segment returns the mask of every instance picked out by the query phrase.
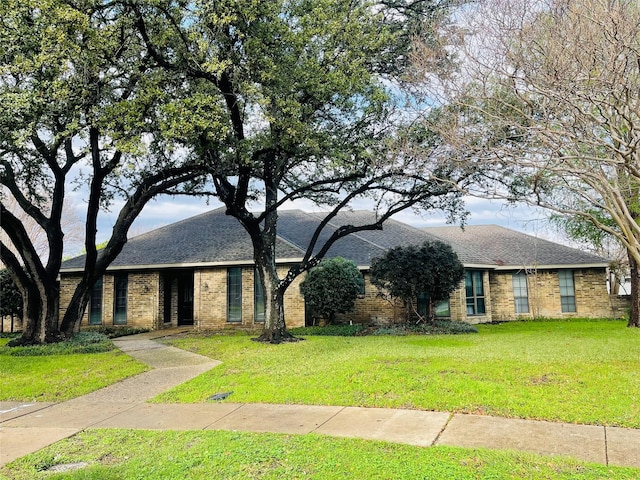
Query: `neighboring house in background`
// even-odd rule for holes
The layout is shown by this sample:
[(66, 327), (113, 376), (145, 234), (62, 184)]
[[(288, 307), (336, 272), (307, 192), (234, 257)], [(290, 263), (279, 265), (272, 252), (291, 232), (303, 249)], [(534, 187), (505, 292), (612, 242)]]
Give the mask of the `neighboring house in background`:
[[(419, 229), (390, 219), (381, 231), (366, 231), (344, 237), (335, 243), (328, 256), (339, 256), (355, 261), (365, 277), (365, 287), (353, 313), (341, 316), (338, 320), (366, 323), (381, 323), (404, 319), (401, 309), (380, 298), (376, 289), (369, 282), (368, 271), (372, 258), (381, 256), (390, 248), (401, 245), (420, 244), (427, 240), (439, 240), (451, 245), (465, 266), (466, 278), (448, 300), (438, 305), (437, 315), (472, 323), (540, 317), (607, 317), (613, 314), (606, 284), (607, 260), (588, 253), (497, 226), (442, 227)], [(94, 287), (83, 325), (125, 325), (155, 329), (181, 325), (193, 325), (206, 329), (237, 327), (251, 328), (264, 323), (264, 296), (254, 270), (252, 246), (248, 235), (236, 219), (228, 216), (220, 208), (158, 229), (130, 239), (102, 279)], [(300, 261), (315, 229), (325, 215), (293, 210), (279, 212), (278, 236), (276, 249), (278, 265), (283, 275), (289, 266)], [(304, 301), (299, 292), (300, 276), (285, 293), (285, 313), (288, 326), (304, 326), (306, 321)], [(66, 306), (82, 272), (84, 256), (65, 261), (61, 270), (61, 305)], [(320, 239), (326, 238), (341, 225), (370, 223), (374, 214), (366, 211), (342, 212), (327, 226)]]

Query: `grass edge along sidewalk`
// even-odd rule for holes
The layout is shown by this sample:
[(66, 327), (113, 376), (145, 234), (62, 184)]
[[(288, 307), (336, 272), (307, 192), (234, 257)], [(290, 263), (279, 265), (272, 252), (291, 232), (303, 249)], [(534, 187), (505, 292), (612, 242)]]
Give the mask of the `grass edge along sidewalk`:
[(158, 403), (177, 402), (191, 403), (204, 402), (212, 395), (221, 392), (232, 392), (229, 402), (357, 406), (446, 411), (560, 422), (640, 428), (640, 330), (627, 328), (623, 321), (543, 321), (506, 323), (495, 325), (478, 325), (479, 335), (428, 335), (348, 337), (309, 337), (303, 342), (276, 346), (257, 344), (246, 335), (188, 335), (168, 341), (176, 347), (221, 360), (223, 365), (153, 399)]
[[(636, 479), (640, 474), (640, 469), (607, 466), (582, 462), (566, 457), (549, 457), (514, 451), (460, 448), (439, 446), (427, 448), (385, 442), (345, 438), (332, 438), (314, 434), (296, 435), (218, 431), (153, 431), (112, 429), (108, 430), (89, 430), (18, 460), (0, 470), (0, 478), (9, 480), (72, 479), (114, 479), (171, 478), (190, 479), (231, 478), (370, 479), (453, 478), (457, 480), (485, 478), (506, 479)], [(53, 475), (56, 471), (63, 472), (65, 467), (77, 469)]]
[[(493, 415), (508, 417), (639, 428), (640, 421), (640, 331), (626, 328), (621, 321), (586, 321), (556, 322), (548, 321), (479, 326), (480, 334), (459, 336), (430, 336), (331, 338), (309, 337), (307, 341), (289, 345), (271, 346), (250, 342), (249, 336), (189, 336), (171, 341), (176, 347), (224, 361), (223, 365), (159, 396), (157, 402), (202, 402), (215, 393), (234, 391), (228, 401), (407, 408)], [(91, 390), (148, 368), (118, 350), (101, 354), (30, 357), (2, 357), (0, 367), (1, 376), (13, 379), (0, 392), (0, 400), (61, 401), (87, 392), (73, 390), (88, 380)], [(112, 379), (101, 379), (102, 372), (116, 376)], [(70, 366), (81, 367), (78, 373), (69, 373)]]

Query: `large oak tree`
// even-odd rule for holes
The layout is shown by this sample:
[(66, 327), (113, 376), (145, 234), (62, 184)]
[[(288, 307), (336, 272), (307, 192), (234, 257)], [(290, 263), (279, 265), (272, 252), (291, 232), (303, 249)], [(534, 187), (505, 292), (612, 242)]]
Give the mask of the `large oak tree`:
[[(161, 135), (163, 129), (168, 130), (175, 110), (182, 108), (177, 87), (163, 71), (152, 69), (153, 59), (144, 49), (124, 6), (98, 0), (67, 1), (51, 0), (4, 0), (0, 6), (0, 181), (3, 187), (0, 197), (1, 227), (9, 241), (2, 240), (0, 258), (20, 290), (24, 304), (23, 335), (13, 343), (24, 344), (56, 341), (78, 330), (93, 285), (120, 251), (126, 241), (128, 229), (145, 204), (158, 193), (194, 190), (205, 169), (189, 155), (177, 155), (171, 151), (170, 135)], [(59, 318), (59, 291), (57, 280), (64, 247), (64, 205), (69, 190), (76, 188), (82, 192), (85, 215), (84, 247), (87, 253), (84, 274), (60, 323)], [(96, 250), (96, 236), (99, 212), (117, 204), (121, 206), (111, 237), (103, 250)], [(46, 236), (46, 255), (41, 256), (35, 237), (28, 229), (35, 223)]]
[[(444, 0), (333, 0), (173, 1), (130, 1), (140, 33), (146, 42), (147, 52), (164, 71), (183, 77), (192, 90), (191, 102), (181, 125), (175, 125), (188, 131), (186, 146), (216, 168), (212, 175), (217, 196), (226, 205), (227, 211), (243, 225), (253, 241), (255, 263), (266, 294), (265, 325), (261, 340), (275, 342), (290, 338), (285, 325), (283, 294), (296, 276), (318, 264), (333, 243), (345, 236), (366, 229), (381, 229), (386, 218), (406, 208), (430, 209), (439, 207), (454, 211), (459, 207), (457, 188), (470, 174), (465, 165), (449, 160), (435, 135), (426, 130), (410, 128), (411, 116), (401, 111), (412, 98), (403, 81), (411, 66), (409, 56), (413, 38), (419, 37), (428, 42), (434, 38), (451, 2)], [(275, 246), (279, 208), (302, 198), (329, 210), (319, 225), (301, 262), (283, 275), (276, 270)], [(376, 206), (377, 218), (367, 225), (336, 225), (337, 213), (364, 199)], [(441, 69), (448, 61), (443, 50), (436, 62)], [(331, 223), (335, 229), (323, 237), (323, 230)]]

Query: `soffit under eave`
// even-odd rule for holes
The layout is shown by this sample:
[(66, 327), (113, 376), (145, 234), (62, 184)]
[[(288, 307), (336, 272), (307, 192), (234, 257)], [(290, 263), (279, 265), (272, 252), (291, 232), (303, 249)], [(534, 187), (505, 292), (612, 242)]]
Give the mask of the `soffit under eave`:
[[(253, 261), (242, 260), (242, 261), (209, 262), (195, 263), (156, 264), (142, 265), (125, 265), (111, 266), (107, 268), (106, 272), (119, 271), (162, 270), (169, 269), (192, 269), (217, 268), (243, 266), (249, 267), (254, 265)], [(276, 265), (284, 265), (300, 263), (303, 258), (286, 258), (276, 260)], [(60, 270), (60, 274), (82, 273), (85, 268), (69, 268)]]
[(498, 271), (529, 270), (527, 271), (536, 270), (553, 270), (566, 269), (573, 270), (595, 268), (606, 268), (610, 265), (607, 263), (591, 263), (589, 264), (560, 264), (538, 265), (509, 265), (493, 266), (492, 269)]

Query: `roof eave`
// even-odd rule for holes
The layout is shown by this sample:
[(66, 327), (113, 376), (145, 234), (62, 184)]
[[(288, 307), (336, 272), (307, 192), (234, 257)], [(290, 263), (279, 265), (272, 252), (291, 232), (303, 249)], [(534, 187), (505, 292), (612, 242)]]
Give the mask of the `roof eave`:
[(467, 263), (463, 262), (463, 265), (465, 269), (496, 269), (497, 265), (493, 264)]
[[(254, 266), (253, 260), (240, 260), (238, 261), (200, 262), (177, 263), (165, 264), (148, 264), (111, 266), (107, 268), (107, 272), (115, 271), (148, 270), (175, 269), (218, 267), (249, 266)], [(276, 261), (276, 265), (301, 263), (302, 258), (283, 258)], [(60, 268), (60, 274), (79, 273), (84, 271), (84, 267)]]
[[(254, 264), (252, 260), (243, 260), (239, 261), (203, 262), (178, 263), (170, 264), (149, 264), (133, 265), (111, 266), (107, 269), (107, 272), (115, 271), (148, 270), (200, 268), (215, 267), (250, 266)], [(501, 271), (523, 270), (543, 270), (566, 269), (603, 268), (608, 268), (608, 263), (575, 264), (522, 265), (503, 265), (487, 264), (463, 263), (464, 269), (481, 269)], [(286, 258), (275, 261), (279, 265), (300, 263), (303, 258)], [(74, 267), (60, 269), (61, 274), (79, 273), (84, 271), (84, 267)], [(359, 270), (370, 270), (370, 265), (358, 265)]]
[(535, 270), (545, 270), (568, 269), (602, 268), (607, 268), (609, 264), (604, 262), (602, 263), (596, 263), (574, 264), (551, 264), (529, 265), (502, 265), (492, 267), (496, 270), (512, 270), (516, 269)]

